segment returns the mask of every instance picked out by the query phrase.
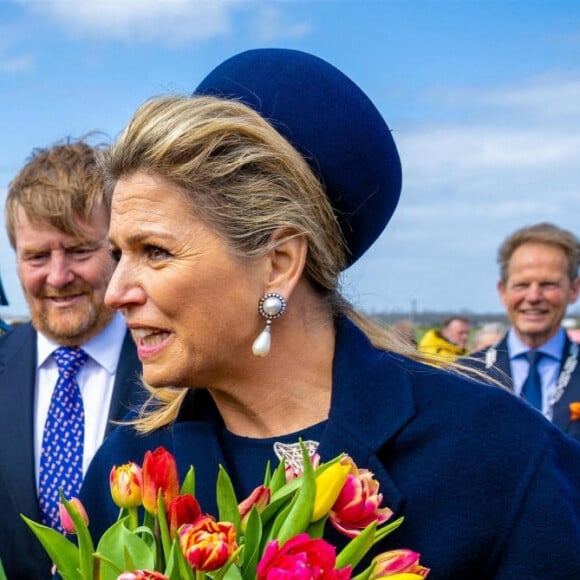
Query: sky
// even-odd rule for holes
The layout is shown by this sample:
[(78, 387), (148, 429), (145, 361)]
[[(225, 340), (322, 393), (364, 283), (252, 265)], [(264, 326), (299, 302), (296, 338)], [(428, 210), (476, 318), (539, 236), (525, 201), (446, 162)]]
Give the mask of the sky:
[[(387, 228), (368, 253), (343, 275), (343, 291), (353, 304), (364, 312), (398, 314), (426, 311), (473, 313), (503, 312), (497, 293), (497, 248), (508, 234), (520, 227), (547, 220), (579, 234), (580, 204), (580, 2), (573, 0), (121, 0), (0, 0), (0, 205), (3, 211), (7, 187), (34, 149), (100, 130), (108, 143), (113, 141), (138, 106), (154, 94), (190, 93), (217, 64), (237, 53), (257, 47), (286, 47), (310, 52), (336, 65), (369, 95), (393, 132), (403, 167), (403, 186), (399, 205)], [(28, 315), (17, 277), (15, 256), (0, 226), (0, 274), (11, 305), (0, 308), (0, 317)]]

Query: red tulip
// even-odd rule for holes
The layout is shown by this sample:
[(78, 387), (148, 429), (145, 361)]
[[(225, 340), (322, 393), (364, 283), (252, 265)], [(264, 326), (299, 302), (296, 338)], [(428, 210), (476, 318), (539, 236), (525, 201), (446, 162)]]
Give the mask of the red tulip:
[(128, 508), (137, 507), (142, 505), (142, 496), (141, 492), (142, 484), (142, 469), (135, 463), (131, 462), (118, 467), (114, 466), (110, 473), (110, 487), (112, 497), (116, 505), (122, 508)]
[(350, 566), (340, 569), (335, 569), (336, 561), (336, 552), (334, 547), (322, 539), (311, 539), (307, 533), (301, 533), (287, 541), (281, 548), (277, 539), (268, 544), (262, 558), (257, 567), (257, 580), (282, 580), (290, 578), (294, 580), (349, 580), (351, 576), (351, 570)]
[[(59, 510), (60, 522), (62, 527), (67, 534), (75, 534), (76, 532), (74, 524), (70, 515), (63, 504), (59, 502)], [(81, 516), (87, 525), (89, 521), (86, 511), (81, 501), (77, 498), (73, 498), (68, 501), (76, 510)]]
[(144, 508), (150, 513), (156, 515), (157, 513), (157, 503), (159, 490), (161, 490), (165, 510), (168, 510), (169, 505), (174, 498), (178, 496), (179, 492), (179, 486), (177, 466), (175, 459), (172, 454), (162, 447), (158, 447), (154, 452), (147, 451), (144, 458), (142, 474), (143, 478), (142, 485), (142, 500)]
[(173, 499), (169, 505), (168, 512), (168, 517), (170, 529), (170, 537), (173, 539), (176, 535), (180, 527), (184, 524), (193, 524), (201, 515), (201, 509), (199, 504), (195, 498), (189, 494), (182, 495), (179, 495)]
[(230, 522), (216, 522), (211, 516), (203, 516), (193, 524), (186, 524), (180, 529), (179, 538), (181, 550), (187, 560), (194, 570), (206, 572), (216, 570), (225, 564), (238, 548), (236, 541), (236, 530)]

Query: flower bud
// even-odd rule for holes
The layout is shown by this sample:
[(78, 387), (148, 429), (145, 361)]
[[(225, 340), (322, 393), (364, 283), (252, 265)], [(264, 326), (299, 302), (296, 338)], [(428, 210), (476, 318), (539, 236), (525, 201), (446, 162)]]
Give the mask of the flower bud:
[(114, 466), (110, 473), (110, 486), (112, 498), (116, 505), (122, 508), (130, 508), (142, 505), (142, 497), (141, 493), (142, 481), (142, 469), (135, 463), (131, 462), (118, 467)]
[(424, 567), (419, 564), (420, 554), (410, 550), (403, 549), (385, 552), (375, 557), (372, 562), (376, 565), (371, 578), (372, 580), (389, 577), (400, 577), (397, 575), (407, 574), (416, 575), (417, 578), (426, 578), (430, 570)]
[(262, 485), (260, 485), (254, 489), (248, 498), (239, 503), (238, 508), (240, 514), (241, 524), (241, 533), (244, 534), (246, 530), (247, 522), (252, 509), (254, 505), (259, 512), (269, 505), (271, 493), (270, 489)]
[(143, 478), (142, 483), (142, 500), (144, 508), (153, 515), (157, 515), (157, 507), (159, 490), (161, 490), (165, 510), (168, 510), (169, 505), (174, 498), (179, 494), (179, 486), (177, 466), (175, 459), (172, 454), (162, 447), (158, 447), (154, 452), (147, 451), (144, 458), (142, 473)]
[(183, 494), (185, 495), (180, 495), (173, 499), (169, 505), (168, 512), (168, 516), (170, 531), (170, 538), (175, 538), (178, 531), (183, 524), (193, 524), (201, 515), (201, 509), (199, 504), (195, 498), (189, 494)]
[[(70, 515), (65, 507), (63, 503), (59, 503), (59, 513), (61, 525), (64, 530), (67, 534), (76, 534), (75, 526)], [(85, 509), (81, 501), (77, 498), (72, 498), (69, 502), (81, 516), (87, 525), (88, 523), (88, 517)]]
[(328, 514), (335, 503), (349, 475), (351, 468), (349, 463), (336, 462), (332, 465), (316, 476), (315, 482), (316, 484), (316, 493), (311, 521), (314, 522)]

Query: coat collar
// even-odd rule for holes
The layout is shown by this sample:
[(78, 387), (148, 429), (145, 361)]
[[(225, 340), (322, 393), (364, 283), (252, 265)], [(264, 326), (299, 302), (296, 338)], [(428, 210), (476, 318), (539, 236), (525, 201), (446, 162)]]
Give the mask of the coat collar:
[[(333, 383), (330, 412), (326, 428), (318, 449), (323, 460), (328, 460), (343, 452), (348, 453), (359, 466), (369, 469), (380, 483), (387, 505), (397, 513), (403, 505), (403, 497), (378, 455), (380, 451), (416, 415), (416, 410), (410, 376), (405, 360), (391, 353), (374, 348), (363, 332), (347, 319), (340, 319), (337, 324), (337, 336), (333, 367)], [(176, 421), (177, 429), (208, 434), (213, 441), (223, 422), (211, 397), (206, 390), (196, 390), (189, 393), (182, 406)], [(217, 448), (212, 452), (219, 458), (221, 454)]]

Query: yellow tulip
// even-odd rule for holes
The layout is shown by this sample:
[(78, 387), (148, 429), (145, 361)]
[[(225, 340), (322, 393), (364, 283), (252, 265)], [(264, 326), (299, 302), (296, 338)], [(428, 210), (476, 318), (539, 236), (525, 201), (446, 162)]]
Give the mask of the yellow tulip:
[(316, 476), (315, 480), (316, 488), (314, 506), (311, 521), (314, 522), (320, 519), (329, 513), (337, 499), (346, 481), (351, 470), (351, 464), (344, 464), (340, 462), (336, 462)]

